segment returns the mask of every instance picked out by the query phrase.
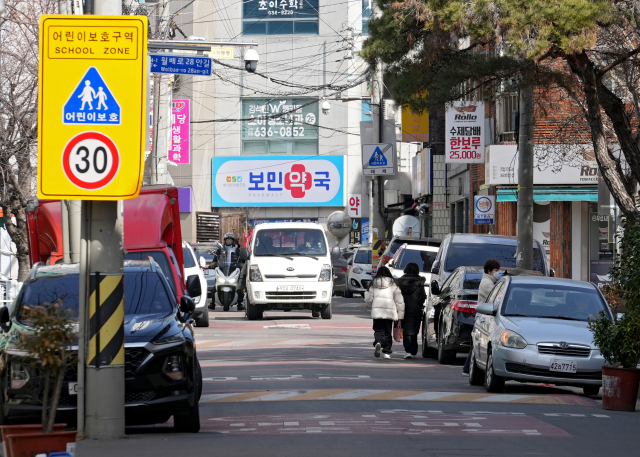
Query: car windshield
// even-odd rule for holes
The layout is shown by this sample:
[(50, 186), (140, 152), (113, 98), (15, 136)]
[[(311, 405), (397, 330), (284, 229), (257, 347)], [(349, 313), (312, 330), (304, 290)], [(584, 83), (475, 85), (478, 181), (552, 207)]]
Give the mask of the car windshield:
[(482, 277), (482, 273), (467, 273), (464, 278), (463, 285), (463, 289), (472, 290), (478, 290), (479, 288)]
[(173, 277), (169, 260), (164, 252), (160, 251), (140, 251), (132, 252), (130, 251), (125, 254), (125, 260), (148, 260), (148, 257), (152, 257), (158, 265), (165, 276), (174, 294), (176, 294), (176, 286)]
[(184, 266), (184, 268), (191, 268), (196, 267), (196, 264), (194, 260), (190, 250), (184, 246), (183, 250)]
[[(18, 300), (17, 319), (27, 325), (31, 323), (28, 317), (29, 311), (39, 306), (47, 307), (53, 303), (60, 302), (73, 319), (77, 319), (79, 303), (78, 296), (79, 274), (57, 275), (39, 276), (34, 280), (26, 282), (22, 287)], [(169, 314), (173, 309), (172, 301), (167, 292), (158, 274), (146, 271), (147, 272), (127, 272), (124, 276), (124, 292), (125, 314), (147, 314), (154, 313)]]
[(265, 229), (258, 231), (255, 242), (254, 249), (254, 255), (259, 256), (289, 256), (293, 255), (308, 256), (326, 256), (327, 252), (324, 236), (322, 231), (317, 229), (293, 229)]
[(517, 316), (585, 321), (596, 318), (601, 311), (605, 311), (605, 304), (596, 289), (536, 283), (537, 284), (515, 284), (511, 286), (504, 302), (502, 316)]
[(436, 256), (438, 252), (432, 251), (426, 251), (407, 248), (403, 251), (399, 260), (399, 265), (395, 268), (404, 269), (411, 261), (417, 264), (421, 272), (425, 273), (429, 273)]
[(160, 314), (167, 315), (173, 311), (172, 300), (168, 294), (159, 275), (152, 272), (141, 272), (125, 273), (124, 283), (125, 293), (125, 314), (131, 314), (135, 315), (146, 314)]
[[(516, 245), (504, 245), (477, 243), (451, 243), (447, 256), (445, 268), (449, 273), (461, 266), (467, 266), (484, 265), (486, 260), (493, 258), (497, 259), (500, 263), (502, 267), (512, 268), (516, 268), (516, 261), (515, 257), (516, 249)], [(540, 249), (536, 246), (533, 250), (533, 269), (545, 274), (543, 261)]]
[(78, 298), (79, 274), (69, 274), (61, 275), (57, 274), (48, 276), (38, 276), (34, 280), (26, 282), (21, 289), (18, 299), (17, 319), (26, 324), (30, 324), (29, 312), (39, 306), (43, 306), (47, 308), (52, 304), (56, 302), (62, 304), (63, 309), (69, 310), (69, 317), (73, 319), (77, 319), (78, 311)]
[(370, 250), (358, 250), (356, 254), (355, 255), (354, 263), (359, 264), (372, 264), (372, 251)]

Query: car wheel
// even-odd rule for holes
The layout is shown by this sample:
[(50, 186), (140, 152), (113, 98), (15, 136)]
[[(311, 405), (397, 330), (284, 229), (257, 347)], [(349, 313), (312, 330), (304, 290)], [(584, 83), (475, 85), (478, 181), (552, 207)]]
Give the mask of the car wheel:
[(246, 307), (246, 315), (249, 321), (257, 320), (259, 316), (259, 314), (257, 306), (250, 303), (248, 303)]
[(202, 380), (200, 366), (196, 358), (195, 357), (196, 369), (196, 376), (194, 390), (194, 399), (193, 404), (189, 406), (187, 411), (179, 414), (174, 414), (174, 428), (176, 432), (189, 433), (198, 433), (200, 429), (199, 401), (202, 389)]
[(197, 396), (198, 400), (200, 400), (202, 393), (203, 386), (202, 375), (201, 367), (199, 361), (197, 357), (195, 357), (196, 369), (196, 381), (198, 384)]
[(264, 315), (264, 310), (259, 310), (258, 313), (258, 319), (263, 319)]
[(208, 309), (206, 306), (202, 314), (199, 318), (195, 319), (196, 326), (199, 327), (209, 327), (210, 323), (209, 322), (209, 318)]
[(469, 384), (471, 385), (478, 386), (483, 384), (484, 378), (483, 374), (479, 367), (478, 367), (476, 363), (475, 356), (472, 351), (471, 359), (469, 367)]
[(504, 387), (505, 379), (495, 374), (493, 364), (493, 356), (491, 352), (490, 352), (488, 357), (485, 375), (485, 387), (487, 392), (494, 393), (498, 393), (502, 392)]
[(351, 292), (347, 289), (345, 289), (344, 296), (346, 298), (353, 298), (353, 293)]
[(320, 316), (320, 311), (314, 310), (312, 310), (312, 317), (315, 318), (319, 318)]
[(456, 351), (448, 350), (444, 350), (444, 331), (442, 323), (440, 326), (438, 342), (438, 348), (437, 359), (440, 364), (451, 364), (455, 362), (456, 356)]
[(594, 396), (598, 395), (600, 390), (600, 386), (583, 386), (583, 389), (584, 395), (589, 396)]
[(329, 304), (324, 306), (321, 312), (321, 315), (322, 319), (331, 319), (332, 317), (332, 309), (331, 304)]
[(431, 349), (428, 345), (426, 332), (427, 326), (425, 321), (423, 321), (422, 332), (422, 357), (427, 358), (435, 358), (435, 352), (432, 347)]
[(229, 307), (230, 309), (229, 305), (224, 305), (223, 307), (223, 311), (229, 311)]

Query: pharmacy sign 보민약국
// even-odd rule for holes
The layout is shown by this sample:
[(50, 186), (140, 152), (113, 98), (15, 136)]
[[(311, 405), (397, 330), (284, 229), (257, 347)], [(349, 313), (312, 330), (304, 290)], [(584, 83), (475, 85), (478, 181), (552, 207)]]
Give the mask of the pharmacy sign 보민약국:
[(38, 139), (38, 197), (44, 199), (116, 200), (136, 197), (140, 190), (146, 141), (147, 57), (147, 35), (148, 21), (145, 16), (119, 17), (43, 15), (40, 20), (40, 37)]

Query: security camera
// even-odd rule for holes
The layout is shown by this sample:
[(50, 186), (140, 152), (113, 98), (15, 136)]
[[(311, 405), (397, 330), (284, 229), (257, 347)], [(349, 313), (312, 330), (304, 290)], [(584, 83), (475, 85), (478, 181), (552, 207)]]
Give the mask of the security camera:
[(251, 48), (245, 53), (244, 57), (245, 65), (245, 69), (249, 72), (253, 73), (256, 71), (259, 59), (259, 56), (256, 50)]
[(329, 114), (331, 107), (330, 103), (326, 100), (324, 100), (321, 105), (321, 107), (322, 113), (326, 115)]

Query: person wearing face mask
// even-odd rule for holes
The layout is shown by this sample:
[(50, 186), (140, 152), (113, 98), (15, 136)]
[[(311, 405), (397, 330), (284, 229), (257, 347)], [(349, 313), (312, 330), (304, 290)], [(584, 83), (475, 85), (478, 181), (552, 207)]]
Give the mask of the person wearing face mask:
[[(478, 297), (478, 304), (485, 303), (498, 278), (499, 278), (500, 270), (501, 265), (497, 259), (488, 259), (484, 265), (484, 272), (479, 286)], [(464, 366), (463, 369), (463, 375), (468, 376), (472, 352), (470, 351)]]

